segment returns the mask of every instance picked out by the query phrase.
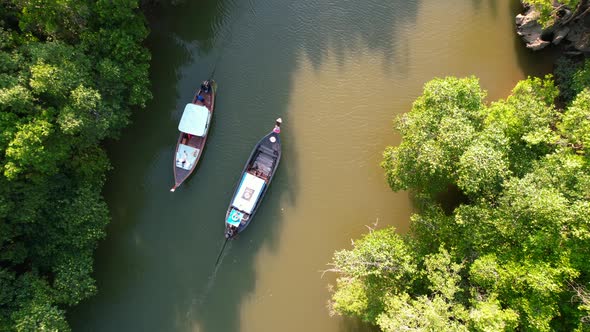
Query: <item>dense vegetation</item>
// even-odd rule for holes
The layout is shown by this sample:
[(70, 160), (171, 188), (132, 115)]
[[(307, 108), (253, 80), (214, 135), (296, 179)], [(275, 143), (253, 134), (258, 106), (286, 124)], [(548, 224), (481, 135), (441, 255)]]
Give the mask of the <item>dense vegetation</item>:
[[(396, 126), (402, 136), (401, 145), (385, 149), (383, 164), (389, 184), (393, 190), (409, 190), (414, 193), (420, 212), (411, 217), (411, 233), (403, 237), (390, 228), (374, 231), (354, 242), (353, 249), (335, 252), (331, 270), (340, 273), (330, 307), (337, 313), (354, 316), (377, 325), (384, 331), (416, 330), (425, 331), (502, 331), (509, 330), (553, 331), (590, 330), (590, 90), (586, 88), (590, 79), (590, 61), (577, 67), (570, 61), (565, 61), (556, 73), (562, 90), (561, 96), (551, 77), (527, 79), (518, 83), (508, 98), (487, 105), (484, 101), (485, 94), (476, 78), (455, 78), (435, 79), (425, 85), (423, 93), (415, 102), (410, 112), (397, 119)], [(454, 202), (450, 208), (447, 201), (450, 197)]]
[(579, 20), (585, 17), (589, 12), (589, 8), (590, 4), (588, 0), (524, 0), (523, 3), (534, 7), (539, 13), (539, 22), (542, 26), (547, 27), (558, 25), (565, 25), (574, 20)]
[(98, 240), (104, 236), (104, 229), (109, 220), (108, 210), (100, 194), (109, 163), (100, 143), (103, 139), (116, 136), (127, 123), (131, 108), (143, 107), (150, 96), (148, 85), (149, 52), (141, 45), (147, 34), (145, 21), (138, 9), (136, 0), (2, 0), (0, 4), (0, 293), (0, 331), (69, 331), (63, 310), (96, 292), (91, 275), (94, 249)]

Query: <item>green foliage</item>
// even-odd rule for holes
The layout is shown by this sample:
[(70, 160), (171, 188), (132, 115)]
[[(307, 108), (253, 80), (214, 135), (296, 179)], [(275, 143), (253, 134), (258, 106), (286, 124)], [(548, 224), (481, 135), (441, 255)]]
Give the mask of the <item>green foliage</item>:
[(575, 10), (579, 3), (580, 5), (580, 0), (561, 0), (557, 1), (549, 0), (524, 0), (523, 2), (534, 7), (538, 11), (540, 16), (538, 20), (540, 24), (544, 27), (548, 27), (556, 23), (557, 15), (556, 9), (562, 5), (572, 10)]
[(48, 301), (43, 303), (32, 303), (15, 314), (14, 319), (16, 322), (16, 331), (21, 332), (47, 332), (70, 331), (69, 327), (64, 317), (64, 311), (50, 305)]
[(103, 139), (116, 136), (127, 123), (132, 108), (142, 107), (150, 97), (148, 86), (149, 55), (142, 43), (147, 34), (144, 18), (138, 10), (137, 0), (101, 1), (63, 0), (6, 0), (2, 5), (0, 24), (0, 331), (69, 331), (64, 310), (95, 293), (97, 288), (91, 276), (93, 265), (93, 252), (109, 220), (108, 209), (100, 194), (110, 163), (100, 145)]
[(407, 293), (388, 299), (386, 313), (379, 316), (377, 323), (383, 331), (393, 332), (405, 330), (424, 331), (468, 331), (468, 327), (462, 322), (468, 319), (468, 314), (462, 306), (458, 305), (453, 305), (446, 301), (440, 296), (434, 296), (432, 299), (426, 296), (420, 296), (413, 300)]
[(21, 0), (13, 2), (20, 9), (19, 26), (24, 32), (29, 32), (43, 38), (47, 38), (64, 40), (70, 42), (75, 42), (80, 33), (86, 26), (86, 22), (91, 13), (86, 2), (75, 0)]
[(529, 146), (554, 143), (555, 137), (555, 133), (551, 130), (551, 126), (557, 121), (558, 114), (553, 103), (559, 92), (552, 80), (550, 75), (544, 79), (536, 78), (530, 78), (526, 80), (520, 81), (512, 91), (512, 95), (504, 101), (493, 103), (487, 112), (486, 125), (490, 128), (492, 124), (500, 127), (504, 131), (505, 135), (517, 143), (521, 141)]
[(560, 88), (560, 95), (564, 102), (569, 104), (579, 93), (590, 85), (590, 59), (586, 59), (582, 61), (575, 61), (572, 59), (566, 57), (562, 57), (557, 60), (555, 71), (556, 81)]
[(12, 309), (10, 317), (12, 323), (7, 326), (9, 330), (28, 332), (31, 331), (45, 331), (49, 332), (64, 331), (70, 331), (69, 327), (64, 316), (64, 311), (52, 304), (53, 300), (52, 291), (48, 284), (44, 280), (34, 273), (25, 273), (15, 280), (11, 280), (13, 284), (3, 284), (12, 294), (12, 301), (3, 304)]
[(501, 303), (497, 300), (495, 295), (493, 294), (484, 300), (473, 300), (472, 308), (469, 313), (469, 330), (486, 332), (499, 331), (508, 331), (513, 330), (517, 327), (519, 315), (512, 309), (502, 309)]
[(52, 145), (54, 131), (52, 124), (45, 120), (40, 119), (18, 126), (17, 131), (5, 152), (4, 176), (10, 180), (15, 180), (19, 174), (29, 171), (41, 174), (45, 176), (50, 176), (58, 173), (58, 161), (63, 160), (67, 154), (66, 147), (59, 145)]
[(565, 114), (559, 128), (563, 136), (567, 139), (568, 143), (574, 146), (577, 150), (577, 152), (584, 153), (586, 156), (590, 148), (590, 90), (586, 89), (579, 93)]
[(461, 279), (459, 273), (463, 266), (460, 264), (451, 262), (452, 256), (441, 246), (438, 253), (429, 255), (426, 256), (424, 260), (425, 270), (430, 284), (429, 289), (435, 294), (440, 293), (445, 300), (455, 300), (455, 295), (461, 291), (458, 285)]
[(384, 160), (382, 165), (386, 170), (387, 181), (394, 190), (404, 190), (410, 188), (418, 188), (435, 192), (445, 189), (448, 184), (456, 179), (456, 173), (452, 172), (453, 167), (459, 162), (459, 157), (482, 124), (482, 118), (479, 111), (486, 93), (480, 89), (477, 79), (473, 78), (466, 79), (436, 79), (426, 84), (424, 90), (424, 94), (416, 100), (410, 113), (404, 115), (397, 120), (397, 128), (405, 138), (398, 148), (387, 148), (384, 154)]
[(358, 316), (366, 321), (373, 321), (379, 313), (383, 310), (385, 295), (399, 293), (412, 281), (417, 270), (412, 254), (403, 241), (392, 228), (372, 233), (355, 242), (353, 250), (343, 250), (335, 253), (332, 270), (342, 273), (347, 277), (337, 279), (338, 291), (334, 294), (332, 306), (336, 311)]
[(489, 129), (483, 134), (481, 138), (472, 144), (464, 151), (459, 160), (457, 172), (458, 176), (457, 181), (457, 186), (467, 194), (472, 195), (476, 194), (495, 195), (500, 191), (504, 182), (511, 176), (510, 165), (508, 158), (509, 149), (506, 148), (507, 144), (507, 138), (494, 127)]
[(354, 243), (354, 251), (344, 250), (336, 252), (334, 256), (334, 265), (341, 271), (351, 276), (359, 278), (366, 278), (368, 277), (376, 279), (397, 280), (403, 279), (410, 280), (416, 269), (408, 250), (399, 236), (395, 233), (393, 229), (388, 229), (383, 231), (372, 233), (371, 236), (366, 236)]
[(559, 294), (566, 289), (566, 281), (576, 277), (577, 273), (571, 268), (567, 261), (556, 261), (559, 265), (555, 267), (539, 260), (527, 259), (522, 263), (512, 260), (501, 262), (493, 255), (487, 255), (472, 263), (469, 281), (480, 290), (484, 289), (488, 292), (495, 295), (504, 300), (508, 307), (516, 312), (520, 313), (522, 325), (528, 329), (537, 330), (551, 330), (550, 322), (558, 315)]
[(468, 331), (465, 323), (468, 319), (468, 313), (463, 305), (455, 300), (456, 294), (460, 289), (458, 284), (461, 278), (459, 273), (463, 265), (451, 262), (451, 257), (447, 251), (441, 247), (439, 252), (425, 257), (424, 262), (426, 279), (431, 293), (427, 295), (405, 293), (392, 295), (387, 299), (385, 311), (377, 318), (377, 324), (385, 331), (398, 331), (406, 329), (429, 331)]
[[(425, 85), (423, 95), (416, 100), (411, 111), (400, 118), (396, 124), (402, 135), (400, 146), (385, 149), (383, 164), (388, 182), (393, 190), (413, 190), (420, 212), (411, 217), (411, 236), (401, 239), (398, 245), (411, 255), (406, 256), (415, 267), (398, 278), (369, 279), (363, 264), (342, 265), (335, 256), (340, 276), (334, 298), (346, 292), (348, 298), (358, 301), (340, 301), (334, 308), (338, 313), (355, 315), (378, 325), (385, 331), (413, 330), (428, 331), (502, 331), (513, 330), (550, 331), (588, 330), (590, 297), (584, 285), (590, 285), (590, 175), (587, 148), (590, 143), (590, 89), (580, 89), (562, 111), (553, 104), (559, 93), (551, 77), (527, 79), (518, 83), (508, 98), (485, 105), (482, 101), (484, 95), (475, 79), (438, 78)], [(370, 244), (370, 256), (386, 261), (400, 257), (380, 248), (377, 230), (362, 240)], [(453, 187), (466, 197), (449, 211), (443, 211), (439, 197)], [(352, 251), (343, 251), (352, 261), (360, 261), (356, 246)], [(384, 289), (382, 293), (370, 291), (373, 287)], [(581, 67), (571, 78), (587, 69)]]

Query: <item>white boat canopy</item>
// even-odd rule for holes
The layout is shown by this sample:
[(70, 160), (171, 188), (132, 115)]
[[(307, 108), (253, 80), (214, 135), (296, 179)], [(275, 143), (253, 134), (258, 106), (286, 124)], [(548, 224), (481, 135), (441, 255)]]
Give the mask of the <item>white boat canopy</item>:
[(207, 129), (210, 116), (209, 110), (204, 106), (188, 103), (185, 108), (181, 119), (178, 127), (179, 131), (193, 135), (199, 136), (203, 136), (207, 133)]
[(246, 213), (251, 214), (254, 208), (262, 190), (264, 188), (265, 182), (264, 180), (257, 177), (248, 173), (245, 173), (241, 181), (239, 188), (235, 197), (233, 201), (232, 206)]

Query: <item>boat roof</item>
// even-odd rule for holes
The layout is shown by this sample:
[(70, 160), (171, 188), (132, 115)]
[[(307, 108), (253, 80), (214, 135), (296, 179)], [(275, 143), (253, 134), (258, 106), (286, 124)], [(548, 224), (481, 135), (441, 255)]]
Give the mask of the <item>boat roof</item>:
[(246, 213), (251, 214), (254, 208), (262, 190), (266, 184), (264, 180), (246, 172), (242, 178), (236, 194), (232, 203), (232, 206)]
[(185, 107), (183, 114), (178, 127), (179, 131), (193, 135), (200, 136), (205, 136), (210, 114), (208, 109), (204, 106), (188, 103)]

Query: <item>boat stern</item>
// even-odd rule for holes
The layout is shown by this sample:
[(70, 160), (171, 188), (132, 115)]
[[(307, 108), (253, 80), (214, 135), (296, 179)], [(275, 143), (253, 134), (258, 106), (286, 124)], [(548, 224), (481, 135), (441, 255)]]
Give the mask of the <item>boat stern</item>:
[(234, 237), (237, 233), (228, 226), (227, 225), (225, 231), (224, 235), (226, 239), (229, 239)]

